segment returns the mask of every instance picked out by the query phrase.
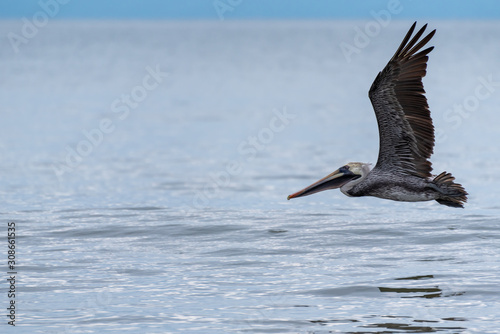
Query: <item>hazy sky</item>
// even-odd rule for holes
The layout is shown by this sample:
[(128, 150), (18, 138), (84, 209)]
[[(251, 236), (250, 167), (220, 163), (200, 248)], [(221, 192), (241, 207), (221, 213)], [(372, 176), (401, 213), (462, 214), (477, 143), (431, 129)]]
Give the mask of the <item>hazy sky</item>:
[(401, 19), (441, 18), (446, 19), (500, 19), (500, 1), (496, 0), (371, 0), (358, 1), (350, 0), (0, 0), (0, 18), (20, 18), (25, 17), (32, 20), (35, 15), (46, 15), (60, 19), (84, 18), (139, 19), (212, 19), (216, 20), (227, 19), (304, 19), (352, 18), (365, 19), (373, 17), (373, 12), (377, 13), (381, 11), (394, 9), (394, 18)]

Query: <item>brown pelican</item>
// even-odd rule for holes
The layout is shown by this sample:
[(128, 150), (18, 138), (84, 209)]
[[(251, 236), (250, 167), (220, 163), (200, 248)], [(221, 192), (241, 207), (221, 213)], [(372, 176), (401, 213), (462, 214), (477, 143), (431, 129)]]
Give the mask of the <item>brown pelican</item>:
[(455, 207), (463, 207), (468, 195), (462, 186), (454, 182), (454, 178), (450, 173), (444, 172), (436, 176), (431, 175), (432, 168), (429, 159), (433, 152), (434, 142), (434, 129), (422, 82), (422, 78), (426, 75), (428, 55), (434, 47), (429, 47), (420, 51), (431, 39), (435, 33), (435, 29), (419, 41), (427, 26), (425, 25), (411, 38), (416, 25), (416, 21), (411, 27), (397, 50), (386, 66), (376, 77), (369, 91), (369, 97), (375, 112), (379, 130), (379, 139), (380, 143), (378, 159), (374, 169), (367, 163), (349, 163), (313, 184), (289, 196), (288, 199), (304, 196), (325, 190), (339, 188), (346, 196), (373, 196), (385, 199), (410, 202), (436, 200), (440, 204)]

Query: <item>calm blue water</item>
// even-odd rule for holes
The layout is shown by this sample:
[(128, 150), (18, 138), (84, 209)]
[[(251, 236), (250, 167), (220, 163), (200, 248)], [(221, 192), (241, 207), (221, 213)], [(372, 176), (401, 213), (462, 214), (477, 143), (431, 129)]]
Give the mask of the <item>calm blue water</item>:
[[(355, 26), (364, 29), (365, 21), (323, 22), (154, 22), (51, 22), (15, 51), (7, 37), (9, 32), (20, 33), (22, 22), (0, 21), (0, 94), (2, 109), (0, 197), (3, 235), (7, 234), (7, 221), (17, 223), (17, 263), (16, 328), (0, 323), (1, 332), (40, 333), (497, 333), (500, 326), (500, 193), (498, 179), (500, 164), (499, 136), (500, 72), (498, 68), (500, 23), (430, 22), (438, 31), (424, 81), (437, 132), (437, 145), (432, 159), (435, 172), (450, 171), (471, 195), (463, 211), (432, 203), (400, 203), (371, 198), (348, 198), (335, 190), (287, 202), (286, 197), (349, 161), (376, 162), (379, 135), (367, 92), (375, 76), (393, 54), (411, 22), (392, 22), (347, 58), (341, 51), (341, 42), (355, 46)], [(8, 307), (7, 285), (0, 286), (0, 308)], [(6, 259), (7, 239), (3, 237), (3, 255)], [(5, 260), (1, 275), (7, 277)]]

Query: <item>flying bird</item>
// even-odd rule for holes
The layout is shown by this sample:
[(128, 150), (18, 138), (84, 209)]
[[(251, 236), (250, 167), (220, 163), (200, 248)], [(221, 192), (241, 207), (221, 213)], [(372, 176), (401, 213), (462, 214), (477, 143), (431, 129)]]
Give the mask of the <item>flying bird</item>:
[(432, 167), (429, 159), (433, 152), (434, 142), (434, 129), (422, 81), (426, 73), (428, 54), (433, 50), (433, 46), (420, 51), (433, 37), (436, 30), (432, 31), (419, 41), (427, 26), (427, 23), (412, 37), (416, 25), (416, 21), (406, 35), (394, 55), (385, 67), (376, 77), (369, 91), (369, 97), (375, 112), (379, 130), (379, 153), (377, 163), (372, 169), (371, 164), (355, 162), (346, 164), (327, 176), (300, 191), (288, 196), (288, 199), (309, 195), (325, 190), (339, 188), (345, 195), (354, 197), (369, 196), (398, 201), (412, 202), (436, 200), (440, 204), (452, 207), (463, 207), (468, 195), (462, 185), (454, 182), (455, 178), (449, 173), (443, 172), (436, 176), (431, 175)]

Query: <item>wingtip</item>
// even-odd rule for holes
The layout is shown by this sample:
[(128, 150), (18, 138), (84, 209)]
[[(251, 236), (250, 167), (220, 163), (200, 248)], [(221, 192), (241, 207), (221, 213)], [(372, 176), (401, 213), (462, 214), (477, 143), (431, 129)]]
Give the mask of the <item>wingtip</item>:
[(419, 30), (416, 35), (422, 35), (425, 31), (427, 27), (428, 24), (427, 23), (423, 25)]

